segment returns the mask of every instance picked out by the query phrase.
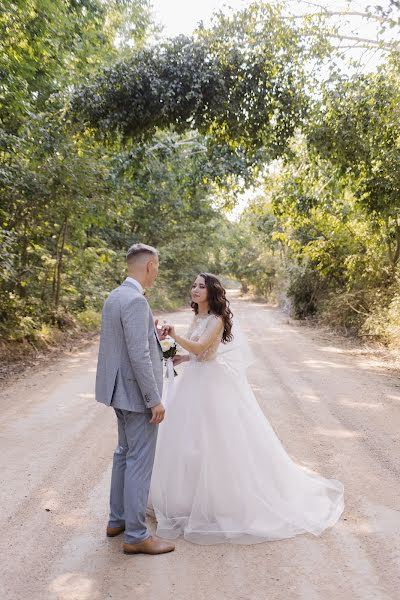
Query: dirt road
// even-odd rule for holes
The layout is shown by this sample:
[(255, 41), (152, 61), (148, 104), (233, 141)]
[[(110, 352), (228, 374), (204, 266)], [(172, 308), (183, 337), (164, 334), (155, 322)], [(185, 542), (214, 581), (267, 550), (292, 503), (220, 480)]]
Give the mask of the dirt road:
[[(263, 409), (292, 458), (329, 477), (340, 479), (345, 485), (346, 510), (340, 522), (318, 538), (311, 535), (251, 546), (196, 546), (179, 539), (175, 553), (162, 556), (126, 556), (121, 553), (121, 538), (105, 539), (111, 461), (116, 438), (113, 410), (95, 403), (93, 395), (97, 345), (90, 346), (16, 382), (1, 394), (0, 430), (1, 496), (1, 570), (0, 599), (6, 600), (142, 600), (399, 600), (400, 592), (400, 379), (363, 355), (335, 344), (332, 337), (287, 323), (284, 314), (265, 305), (235, 300), (234, 311), (240, 315), (258, 358), (248, 375)], [(181, 326), (187, 321), (188, 313), (171, 314), (171, 320)]]

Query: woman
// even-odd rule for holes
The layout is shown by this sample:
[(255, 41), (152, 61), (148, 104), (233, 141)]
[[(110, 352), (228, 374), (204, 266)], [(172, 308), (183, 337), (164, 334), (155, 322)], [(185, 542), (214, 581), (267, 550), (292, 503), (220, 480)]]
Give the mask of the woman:
[(307, 532), (317, 535), (336, 523), (343, 511), (343, 485), (337, 480), (328, 480), (293, 462), (287, 454), (260, 408), (245, 375), (245, 370), (237, 368), (229, 359), (229, 352), (220, 352), (232, 344), (233, 317), (224, 289), (217, 277), (208, 273), (200, 273), (192, 286), (192, 307), (195, 313), (186, 337), (179, 336), (171, 326), (169, 334), (190, 354), (175, 359), (176, 363), (188, 361), (184, 372), (179, 378), (170, 404), (166, 408), (168, 417), (160, 427), (150, 494), (158, 525), (157, 536), (172, 539), (182, 534), (189, 541), (201, 544), (227, 543), (252, 543), (288, 538)]

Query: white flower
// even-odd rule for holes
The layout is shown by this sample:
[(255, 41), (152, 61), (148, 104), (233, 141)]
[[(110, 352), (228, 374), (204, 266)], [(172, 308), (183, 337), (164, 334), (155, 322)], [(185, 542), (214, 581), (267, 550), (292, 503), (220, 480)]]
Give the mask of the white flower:
[(161, 347), (164, 353), (165, 352), (166, 352), (175, 346), (175, 340), (172, 338), (168, 336), (168, 337), (161, 341)]

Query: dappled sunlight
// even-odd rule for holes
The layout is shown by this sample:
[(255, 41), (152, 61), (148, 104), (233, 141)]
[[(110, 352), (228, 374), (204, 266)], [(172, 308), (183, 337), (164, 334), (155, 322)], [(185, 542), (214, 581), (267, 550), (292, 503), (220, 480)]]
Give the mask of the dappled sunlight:
[(266, 392), (265, 387), (260, 386), (253, 383), (251, 383), (251, 387), (254, 392), (259, 392), (261, 393)]
[(59, 494), (55, 489), (51, 488), (45, 489), (40, 490), (40, 505), (43, 510), (47, 510), (54, 511), (58, 509), (60, 505)]
[(366, 519), (357, 519), (357, 521), (351, 523), (347, 523), (347, 527), (349, 525), (354, 533), (364, 534), (369, 534), (374, 532), (373, 528), (371, 527), (371, 523)]
[(314, 461), (315, 462), (313, 462), (309, 460), (304, 460), (298, 459), (297, 461), (299, 465), (311, 471), (315, 472), (319, 471), (320, 467), (320, 464)]
[(71, 528), (75, 528), (81, 531), (84, 526), (87, 526), (88, 519), (87, 516), (81, 513), (65, 513), (61, 514), (58, 514), (56, 518), (56, 524), (66, 526)]
[(66, 362), (72, 365), (79, 364), (81, 361), (81, 357), (75, 356), (77, 357), (71, 357), (66, 360)]
[(90, 349), (72, 353), (74, 354), (66, 358), (65, 362), (73, 366), (80, 363), (83, 360), (89, 358), (93, 355), (93, 351), (91, 347)]
[(318, 361), (323, 365), (335, 369), (341, 368), (368, 371), (374, 370), (384, 374), (387, 367), (379, 356), (373, 356), (372, 353), (379, 354), (379, 350), (368, 348), (370, 349), (342, 347), (328, 345), (326, 346), (318, 346), (317, 348), (318, 352), (333, 355), (331, 360), (336, 361), (336, 357), (342, 358), (344, 362)]
[[(377, 533), (384, 533), (383, 529), (377, 529), (372, 521), (365, 517), (361, 517), (357, 516), (356, 518), (347, 512), (345, 512), (345, 521), (343, 518), (337, 522), (332, 532), (335, 536), (340, 536), (341, 540), (345, 539), (346, 534), (350, 535), (360, 536), (359, 539), (362, 539), (363, 536), (376, 536)], [(392, 534), (394, 539), (396, 532), (386, 531), (385, 534)]]
[[(400, 158), (400, 0), (364, 4), (356, 0), (283, 2), (256, 0), (52, 0), (40, 2), (10, 0), (1, 11), (0, 165), (0, 328), (2, 559), (2, 600), (400, 600), (400, 370)], [(176, 538), (176, 551), (163, 556), (125, 555), (123, 542), (144, 537), (148, 534)], [(175, 327), (179, 355), (175, 379), (162, 355), (163, 323)], [(193, 353), (198, 336), (205, 341), (203, 356)], [(114, 534), (107, 524), (127, 523)]]
[(346, 354), (346, 351), (342, 348), (340, 348), (336, 346), (319, 346), (318, 349), (319, 351), (324, 352), (334, 353), (344, 355)]
[(391, 400), (393, 400), (397, 402), (400, 402), (400, 395), (398, 395), (388, 394), (386, 397)]
[(237, 302), (243, 303), (244, 305), (244, 309), (248, 308), (245, 306), (251, 302), (251, 306), (256, 306), (260, 308), (268, 309), (271, 308), (267, 303), (266, 301), (259, 301), (251, 299), (251, 301), (249, 298), (238, 295), (237, 296), (237, 297), (233, 299)]
[(344, 429), (330, 429), (318, 428), (314, 430), (314, 434), (332, 437), (341, 438), (345, 439), (346, 438), (362, 438), (365, 436), (360, 432), (356, 431), (352, 431)]
[(302, 400), (313, 403), (320, 403), (320, 398), (314, 395), (310, 394), (306, 394), (302, 395)]
[(368, 361), (368, 362), (365, 360), (361, 361), (357, 361), (356, 365), (354, 365), (357, 370), (361, 371), (365, 371), (370, 373), (373, 368), (376, 372), (379, 372), (384, 375), (384, 366), (380, 365), (379, 363), (375, 363), (375, 365), (372, 361)]
[(93, 354), (92, 353), (91, 347), (87, 347), (89, 348), (83, 350), (79, 350), (75, 355), (76, 356), (79, 358), (84, 357), (89, 357)]
[(363, 508), (368, 518), (366, 521), (369, 531), (375, 533), (383, 533), (398, 537), (400, 534), (400, 511), (382, 504), (375, 504), (364, 499)]
[(349, 369), (353, 366), (342, 363), (311, 359), (307, 359), (302, 361), (302, 365), (303, 364), (314, 369), (334, 369), (338, 370), (343, 369)]
[(360, 408), (367, 408), (380, 409), (384, 408), (383, 405), (376, 403), (370, 403), (359, 401), (341, 400), (340, 403), (341, 404), (345, 406), (348, 406)]
[(400, 512), (383, 506), (377, 508), (376, 514), (365, 515), (347, 523), (351, 528), (354, 533), (358, 533), (366, 535), (368, 534), (372, 535), (381, 534), (388, 536), (394, 540), (397, 539), (400, 534)]
[(98, 590), (96, 590), (96, 582), (88, 574), (77, 571), (76, 572), (66, 573), (59, 576), (50, 584), (49, 588), (51, 593), (56, 595), (57, 600), (96, 600), (101, 598), (100, 594)]
[[(60, 507), (60, 509), (53, 515), (54, 521), (57, 525), (69, 528), (69, 529), (73, 530), (72, 535), (84, 536), (89, 533), (92, 528), (95, 527), (98, 520), (98, 515), (87, 511), (83, 508), (75, 508), (69, 507), (67, 503), (64, 502)], [(106, 520), (106, 512), (104, 512), (104, 520)], [(79, 544), (82, 545), (82, 539)]]
[[(288, 334), (295, 334), (295, 336), (298, 332), (296, 329), (288, 326), (283, 330), (282, 329), (282, 325), (283, 324), (279, 323), (275, 326), (269, 325), (268, 328), (268, 340), (272, 341), (281, 342), (282, 340), (283, 335)], [(276, 340), (274, 340), (273, 335), (274, 333), (276, 336)]]

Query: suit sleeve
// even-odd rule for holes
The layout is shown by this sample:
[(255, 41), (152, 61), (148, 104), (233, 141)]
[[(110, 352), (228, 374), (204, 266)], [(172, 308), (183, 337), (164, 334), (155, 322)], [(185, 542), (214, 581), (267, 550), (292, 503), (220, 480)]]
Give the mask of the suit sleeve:
[(159, 404), (161, 400), (154, 374), (150, 353), (148, 336), (150, 313), (149, 305), (144, 297), (139, 296), (128, 301), (121, 303), (121, 318), (124, 334), (132, 369), (142, 394), (146, 407), (151, 408)]

